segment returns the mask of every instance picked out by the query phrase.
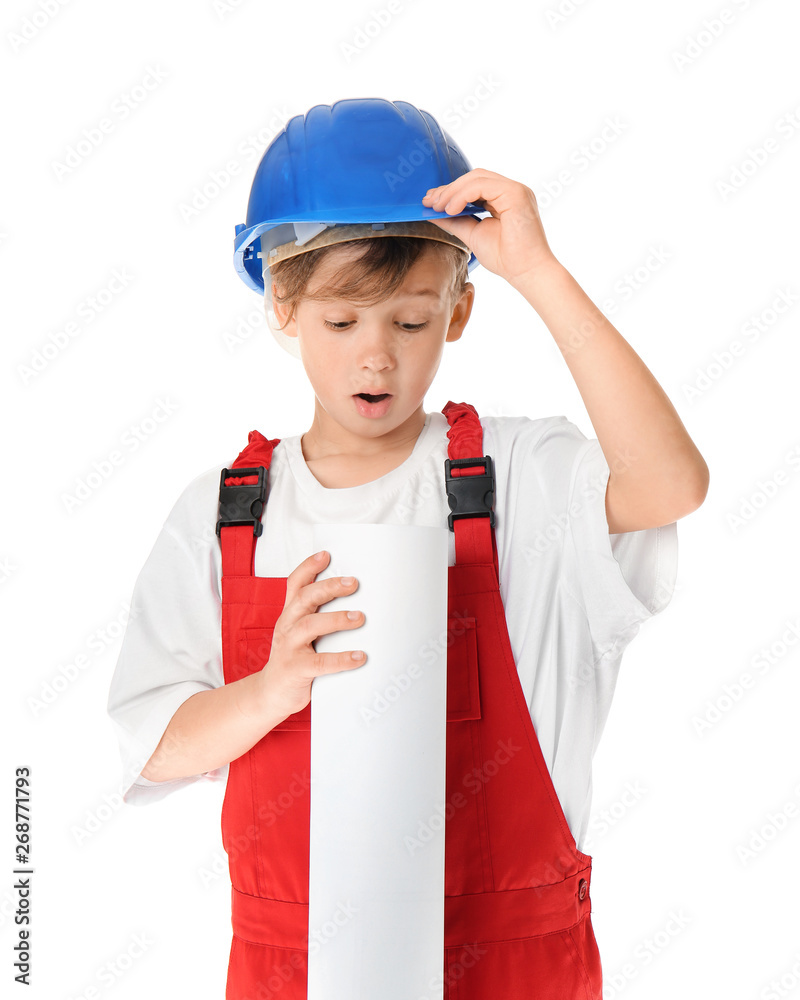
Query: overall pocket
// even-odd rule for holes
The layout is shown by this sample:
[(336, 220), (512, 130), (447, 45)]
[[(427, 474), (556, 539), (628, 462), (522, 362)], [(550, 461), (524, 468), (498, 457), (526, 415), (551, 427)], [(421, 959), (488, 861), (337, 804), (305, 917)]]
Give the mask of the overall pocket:
[[(237, 658), (242, 670), (242, 676), (261, 670), (269, 660), (274, 629), (274, 627), (243, 628), (237, 640)], [(270, 732), (281, 731), (310, 730), (311, 714), (311, 706), (310, 702), (302, 710), (289, 716), (273, 728)]]
[[(448, 649), (447, 672), (447, 722), (458, 722), (480, 719), (480, 699), (475, 618), (451, 617), (448, 621), (448, 637), (453, 639)], [(240, 666), (240, 675), (244, 676), (262, 669), (269, 659), (274, 627), (243, 628), (237, 640), (237, 659)], [(289, 716), (275, 727), (272, 731), (299, 730), (310, 730), (311, 720), (311, 702), (301, 710)]]
[(448, 638), (452, 637), (447, 656), (447, 722), (455, 722), (477, 720), (481, 718), (480, 692), (476, 632), (476, 619), (472, 617), (449, 617), (448, 622)]
[(481, 734), (482, 716), (476, 618), (451, 614), (448, 620), (448, 638), (452, 640), (448, 648), (447, 671), (447, 707), (446, 810), (446, 858), (473, 858), (473, 864), (445, 864), (445, 894), (451, 896), (493, 890), (485, 785), (481, 777), (483, 770)]

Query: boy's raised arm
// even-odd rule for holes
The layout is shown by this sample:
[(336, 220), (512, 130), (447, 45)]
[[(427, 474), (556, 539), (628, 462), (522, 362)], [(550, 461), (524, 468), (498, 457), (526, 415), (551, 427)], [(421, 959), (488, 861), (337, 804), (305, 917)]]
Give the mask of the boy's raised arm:
[(606, 510), (610, 533), (628, 532), (671, 523), (701, 506), (709, 485), (709, 469), (668, 397), (642, 360), (554, 255), (545, 236), (534, 193), (529, 187), (490, 170), (475, 168), (450, 183), (428, 191), (421, 201), (426, 207), (456, 215), (469, 203), (483, 202), (492, 215), (479, 221), (470, 215), (429, 221), (462, 240), (486, 268), (503, 277), (524, 296), (546, 325), (567, 364), (582, 397), (610, 471), (606, 496)]

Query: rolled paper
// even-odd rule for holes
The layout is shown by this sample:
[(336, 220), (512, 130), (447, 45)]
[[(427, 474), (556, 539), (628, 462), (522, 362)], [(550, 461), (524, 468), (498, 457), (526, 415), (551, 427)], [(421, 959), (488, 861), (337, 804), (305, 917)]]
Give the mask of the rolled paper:
[(320, 636), (313, 645), (319, 653), (364, 649), (368, 657), (360, 667), (315, 677), (311, 687), (311, 714), (308, 999), (319, 1000), (441, 1000), (443, 993), (444, 925), (444, 816), (446, 781), (448, 528), (373, 524), (315, 524), (314, 551), (325, 549), (332, 555), (328, 566), (316, 579), (352, 574), (359, 582), (354, 592), (321, 605), (318, 611), (362, 610), (363, 625)]

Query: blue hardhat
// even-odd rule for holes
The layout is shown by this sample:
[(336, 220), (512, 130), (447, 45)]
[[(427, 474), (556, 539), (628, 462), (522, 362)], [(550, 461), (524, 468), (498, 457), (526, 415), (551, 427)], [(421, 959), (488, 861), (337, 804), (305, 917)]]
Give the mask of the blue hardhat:
[[(308, 242), (328, 227), (370, 224), (377, 229), (384, 224), (456, 217), (423, 206), (422, 199), (427, 189), (447, 184), (472, 168), (456, 142), (442, 129), (432, 115), (406, 102), (366, 98), (340, 100), (331, 105), (315, 105), (304, 115), (293, 116), (266, 149), (258, 165), (250, 191), (246, 223), (235, 225), (234, 264), (242, 280), (252, 289), (264, 295), (263, 271), (270, 251), (293, 241), (297, 246)], [(459, 215), (482, 217), (489, 214), (483, 203), (468, 203)], [(432, 226), (445, 242), (460, 242), (438, 227)], [(479, 263), (472, 253), (467, 266), (470, 271)]]

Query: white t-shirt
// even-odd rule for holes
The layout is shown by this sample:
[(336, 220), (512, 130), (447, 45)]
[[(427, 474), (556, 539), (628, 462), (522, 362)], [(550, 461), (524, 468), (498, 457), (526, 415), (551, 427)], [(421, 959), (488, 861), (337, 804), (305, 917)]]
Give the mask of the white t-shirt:
[[(484, 452), (493, 458), (496, 482), (494, 510), (501, 591), (514, 658), (542, 751), (573, 836), (581, 850), (589, 824), (592, 792), (591, 765), (610, 707), (623, 651), (643, 622), (666, 607), (672, 595), (677, 571), (677, 524), (620, 534), (609, 534), (605, 510), (605, 493), (609, 469), (597, 439), (589, 439), (565, 417), (482, 416)], [(221, 554), (216, 529), (221, 468), (231, 466), (237, 453), (193, 479), (175, 503), (140, 573), (133, 592), (132, 611), (110, 687), (108, 709), (118, 735), (123, 766), (124, 802), (141, 805), (153, 802), (200, 778), (226, 781), (228, 765), (200, 775), (153, 783), (140, 775), (177, 708), (192, 694), (224, 684), (221, 647)], [(306, 466), (298, 435), (282, 439), (274, 451), (269, 474), (269, 493), (255, 555), (255, 575), (286, 577), (313, 552), (312, 526), (315, 522), (380, 523), (446, 526), (449, 510), (443, 481), (449, 423), (439, 411), (430, 413), (410, 455), (401, 465), (370, 483), (342, 489), (324, 488)], [(455, 535), (449, 532), (449, 565), (455, 564)]]

